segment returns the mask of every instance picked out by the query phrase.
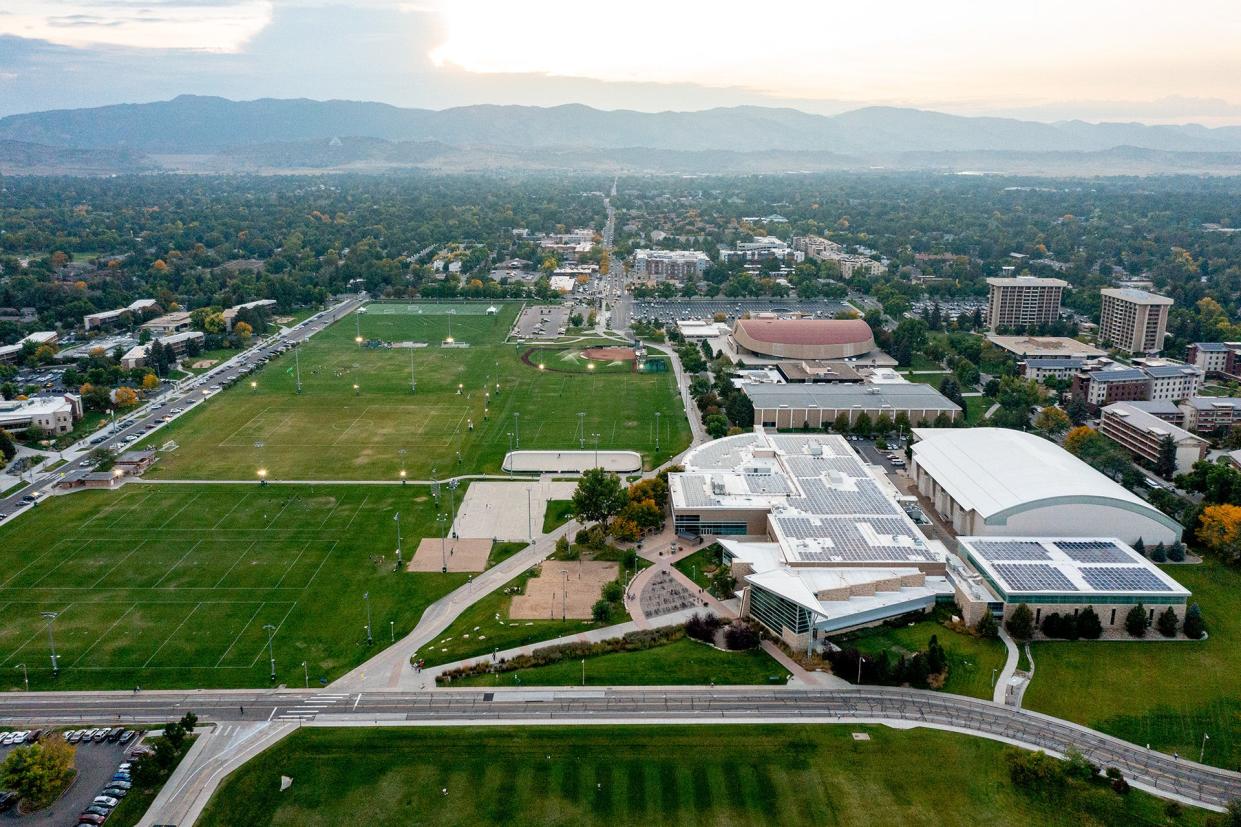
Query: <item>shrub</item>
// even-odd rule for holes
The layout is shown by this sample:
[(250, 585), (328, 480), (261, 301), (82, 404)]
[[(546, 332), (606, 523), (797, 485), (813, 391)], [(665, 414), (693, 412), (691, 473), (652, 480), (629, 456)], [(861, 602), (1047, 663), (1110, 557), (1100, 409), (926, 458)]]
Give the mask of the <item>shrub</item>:
[(1040, 629), (1043, 635), (1050, 638), (1058, 638), (1063, 637), (1062, 631), (1063, 627), (1063, 619), (1058, 612), (1052, 612), (1044, 617)]
[(1016, 608), (1013, 613), (1007, 620), (1005, 625), (1009, 633), (1017, 640), (1028, 640), (1032, 638), (1034, 633), (1034, 618), (1033, 613), (1027, 604), (1021, 603)]
[(1109, 767), (1106, 772), (1107, 777), (1113, 790), (1120, 795), (1127, 795), (1130, 791), (1130, 786), (1120, 770), (1115, 767)]
[(695, 613), (687, 620), (685, 628), (688, 636), (697, 640), (713, 644), (716, 632), (722, 624), (722, 620), (713, 614), (709, 613)]
[(1139, 603), (1131, 608), (1126, 615), (1124, 623), (1125, 628), (1128, 634), (1133, 637), (1144, 637), (1149, 626), (1149, 620), (1147, 612), (1143, 604)]
[(755, 648), (760, 643), (760, 637), (756, 629), (750, 624), (740, 619), (732, 623), (725, 629), (724, 638), (727, 648), (731, 650), (746, 650)]
[(1169, 560), (1173, 562), (1183, 562), (1185, 559), (1185, 545), (1179, 541), (1175, 541), (1168, 549), (1167, 555)]
[(1101, 620), (1092, 607), (1087, 607), (1081, 611), (1077, 617), (1077, 633), (1082, 638), (1091, 640), (1095, 640), (1101, 637), (1103, 630)]
[(1156, 623), (1156, 629), (1163, 637), (1170, 638), (1174, 637), (1178, 631), (1179, 622), (1174, 610), (1169, 605), (1158, 617)]
[(992, 640), (999, 638), (999, 627), (994, 617), (990, 611), (986, 611), (975, 626), (975, 631), (980, 638)]
[(1153, 550), (1150, 558), (1153, 562), (1162, 563), (1167, 561), (1167, 553), (1166, 548), (1163, 542), (1159, 542)]
[(592, 616), (594, 620), (601, 623), (605, 623), (611, 618), (612, 608), (612, 603), (605, 599), (600, 599), (593, 604), (592, 609)]
[(1005, 755), (1009, 765), (1010, 779), (1015, 786), (1037, 792), (1048, 792), (1063, 785), (1065, 780), (1065, 772), (1063, 763), (1041, 751), (1031, 752), (1011, 750)]
[(624, 593), (623, 585), (618, 580), (613, 580), (604, 584), (602, 588), (602, 598), (606, 601), (612, 603), (616, 603), (620, 601)]
[(1093, 764), (1079, 751), (1073, 748), (1068, 748), (1063, 769), (1066, 777), (1081, 781), (1090, 781), (1097, 773), (1099, 768)]
[(1190, 605), (1187, 611), (1183, 625), (1182, 630), (1186, 637), (1192, 639), (1201, 639), (1206, 632), (1206, 629), (1199, 605), (1196, 603)]

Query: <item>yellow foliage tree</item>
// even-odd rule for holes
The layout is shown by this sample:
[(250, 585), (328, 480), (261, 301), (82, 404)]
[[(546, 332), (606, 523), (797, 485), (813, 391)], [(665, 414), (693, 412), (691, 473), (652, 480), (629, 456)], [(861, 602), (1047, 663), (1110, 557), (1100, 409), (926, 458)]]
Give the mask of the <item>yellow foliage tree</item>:
[(233, 329), (237, 336), (243, 340), (248, 340), (253, 334), (253, 327), (244, 321), (240, 321), (235, 324)]
[(143, 376), (142, 383), (142, 388), (145, 390), (153, 390), (159, 386), (159, 378), (153, 373), (147, 373)]
[(137, 404), (138, 400), (137, 394), (132, 388), (126, 387), (118, 387), (114, 393), (114, 404), (119, 408), (128, 408)]
[(1241, 559), (1241, 506), (1226, 504), (1218, 504), (1205, 507), (1200, 517), (1197, 537), (1208, 549), (1230, 560)]
[(162, 259), (157, 259), (152, 266), (152, 270), (153, 269), (160, 272), (164, 271), (168, 269), (166, 262)]
[(1097, 436), (1097, 432), (1093, 429), (1087, 426), (1078, 426), (1069, 431), (1065, 438), (1064, 445), (1065, 449), (1075, 454), (1079, 453), (1083, 447)]

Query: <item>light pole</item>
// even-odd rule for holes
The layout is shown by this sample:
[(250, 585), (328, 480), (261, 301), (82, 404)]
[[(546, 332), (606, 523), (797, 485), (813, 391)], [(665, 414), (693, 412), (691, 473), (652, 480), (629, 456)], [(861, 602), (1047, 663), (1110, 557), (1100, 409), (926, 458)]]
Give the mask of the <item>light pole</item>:
[(273, 638), (277, 627), (271, 624), (267, 624), (262, 628), (268, 632), (269, 657), (270, 667), (270, 680), (274, 682), (276, 678), (276, 667), (274, 657)]
[(369, 601), (369, 592), (365, 592), (363, 596), (367, 615), (366, 631), (367, 637), (367, 645), (372, 645), (373, 643), (372, 633), (371, 612)]
[(58, 658), (55, 647), (54, 639), (53, 626), (54, 620), (58, 617), (59, 612), (46, 611), (41, 613), (42, 618), (47, 621), (47, 625), (49, 640), (50, 655), (52, 665), (53, 677), (57, 676), (59, 671)]
[(390, 621), (390, 636), (391, 642), (395, 643), (394, 628), (394, 621)]
[(400, 460), (400, 476), (402, 480), (402, 484), (404, 484), (406, 475), (406, 468), (405, 457), (408, 450), (404, 448), (397, 449)]
[(358, 384), (354, 383), (352, 387), (355, 395), (355, 397), (360, 395), (360, 389)]
[(579, 439), (579, 449), (584, 450), (585, 437), (584, 422), (585, 412), (578, 412), (577, 415), (578, 422), (577, 429), (577, 435)]
[(446, 527), (447, 519), (445, 514), (441, 513), (437, 515), (437, 520), (440, 524), (441, 530), (442, 560), (442, 573), (447, 573), (447, 567), (446, 534)]
[(596, 432), (592, 434), (594, 442), (594, 467), (598, 468), (599, 466), (598, 454), (599, 450), (599, 444), (600, 434)]
[(264, 467), (257, 470), (257, 474), (259, 481), (260, 486), (266, 485), (266, 479), (267, 471)]
[(993, 690), (996, 684), (997, 668), (993, 667), (992, 671), (991, 682), (991, 686)]
[(528, 512), (528, 517), (527, 521), (528, 525), (528, 537), (530, 542), (533, 542), (532, 511), (532, 492), (530, 488), (527, 488)]
[(861, 683), (862, 665), (865, 660), (865, 658), (859, 655), (858, 661), (857, 680), (856, 682), (859, 686)]
[(585, 667), (585, 658), (581, 659), (582, 681), (582, 686), (586, 686)]
[(1205, 755), (1205, 747), (1206, 743), (1209, 739), (1209, 735), (1204, 731), (1200, 749), (1200, 754), (1199, 763), (1203, 763)]
[(410, 364), (411, 386), (411, 393), (416, 393), (416, 378), (415, 374), (414, 351), (412, 347), (410, 350)]
[(402, 541), (400, 523), (400, 512), (398, 511), (395, 515), (397, 544), (396, 549), (397, 563), (398, 571), (402, 563)]
[(655, 414), (655, 450), (658, 454), (660, 446), (660, 428), (661, 412), (656, 411)]
[(520, 443), (519, 422), (520, 412), (514, 412), (514, 420), (515, 424), (514, 428), (515, 444), (517, 449), (520, 450)]
[(299, 349), (295, 347), (294, 349), (295, 357), (295, 371), (296, 391), (297, 395), (302, 393), (302, 385), (300, 375), (300, 354)]
[(567, 569), (562, 571), (562, 621), (567, 620), (567, 588), (568, 572)]
[(29, 689), (29, 684), (27, 666), (23, 663), (14, 667), (19, 668), (23, 671), (25, 689), (28, 693)]
[(251, 391), (252, 389), (252, 394), (256, 393), (257, 389), (257, 382), (252, 380), (250, 383)]
[(455, 528), (455, 492), (460, 482), (455, 478), (448, 481), (448, 487), (450, 495), (450, 511), (451, 533), (455, 540), (457, 536)]
[(302, 665), (304, 670), (305, 689), (309, 687), (308, 672), (308, 666), (307, 661), (303, 661)]

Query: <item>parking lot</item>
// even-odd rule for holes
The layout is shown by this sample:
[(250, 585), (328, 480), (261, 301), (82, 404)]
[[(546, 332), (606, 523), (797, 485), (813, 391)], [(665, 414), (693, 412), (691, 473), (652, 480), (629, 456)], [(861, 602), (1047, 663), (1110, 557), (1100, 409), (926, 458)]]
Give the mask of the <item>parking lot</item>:
[(570, 310), (567, 305), (533, 305), (524, 308), (515, 325), (515, 336), (521, 339), (553, 339), (560, 335), (568, 325)]
[(729, 320), (738, 318), (745, 313), (776, 313), (784, 316), (798, 313), (823, 318), (832, 318), (839, 312), (852, 309), (841, 302), (828, 300), (797, 300), (768, 298), (763, 299), (660, 300), (656, 299), (634, 300), (632, 306), (632, 319), (644, 321), (660, 320), (666, 322), (684, 319), (710, 319), (720, 312)]
[[(0, 814), (0, 823), (17, 822), (26, 825), (54, 825), (60, 827), (76, 824), (80, 815), (107, 786), (121, 763), (130, 759), (126, 757), (139, 741), (137, 737), (126, 744), (104, 741), (100, 742), (90, 741), (76, 743), (75, 764), (77, 775), (67, 792), (51, 806), (31, 815), (19, 817), (16, 806)], [(16, 747), (11, 745), (0, 745), (0, 762)]]

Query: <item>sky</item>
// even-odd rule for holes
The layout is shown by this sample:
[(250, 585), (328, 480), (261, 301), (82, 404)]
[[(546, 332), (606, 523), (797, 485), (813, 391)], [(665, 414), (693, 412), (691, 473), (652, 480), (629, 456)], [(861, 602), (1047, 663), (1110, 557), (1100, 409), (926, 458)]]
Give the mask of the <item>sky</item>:
[(0, 115), (28, 111), (167, 99), (185, 93), (248, 99), (263, 97), (347, 98), (437, 109), (479, 103), (545, 105), (583, 103), (605, 109), (690, 110), (746, 104), (790, 107), (827, 114), (870, 105), (909, 106), (967, 115), (1001, 115), (1049, 121), (1070, 118), (1168, 123), (1241, 124), (1241, 8), (1237, 0), (1021, 0), (764, 0), (627, 0), (621, 3), (585, 3), (580, 0), (4, 0), (0, 5)]

